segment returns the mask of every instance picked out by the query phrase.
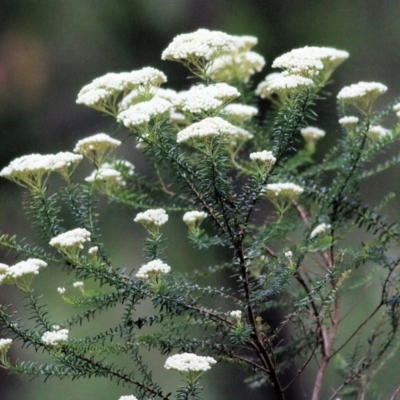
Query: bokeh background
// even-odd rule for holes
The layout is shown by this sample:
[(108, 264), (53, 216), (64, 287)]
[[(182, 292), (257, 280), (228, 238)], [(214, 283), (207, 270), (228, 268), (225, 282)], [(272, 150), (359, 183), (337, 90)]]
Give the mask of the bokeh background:
[[(271, 71), (270, 66), (275, 57), (294, 48), (309, 45), (330, 46), (349, 51), (351, 56), (337, 71), (329, 90), (335, 95), (342, 86), (363, 80), (382, 82), (390, 88), (383, 101), (387, 103), (400, 94), (400, 2), (379, 0), (99, 0), (0, 0), (0, 169), (16, 157), (33, 152), (46, 153), (71, 150), (78, 139), (99, 132), (113, 133), (115, 127), (98, 113), (75, 103), (77, 94), (83, 85), (108, 72), (128, 71), (152, 65), (168, 75), (168, 87), (179, 90), (187, 86), (186, 73), (178, 63), (160, 61), (161, 52), (176, 34), (190, 32), (202, 27), (239, 35), (247, 34), (259, 37), (259, 45), (254, 49), (265, 57), (268, 64), (260, 78)], [(45, 384), (40, 380), (29, 381), (26, 377), (10, 376), (0, 370), (0, 400), (51, 400), (59, 398), (109, 400), (131, 392), (101, 379), (75, 382), (51, 380)], [(142, 236), (133, 230), (132, 213), (117, 207), (105, 208), (104, 239), (110, 245), (115, 261), (121, 265), (128, 264), (133, 257), (140, 257)], [(1, 179), (0, 184), (0, 230), (37, 240), (22, 212), (20, 203), (21, 189)], [(222, 375), (222, 370), (215, 375), (205, 379), (204, 383), (211, 388), (206, 393), (205, 399), (239, 399), (242, 375), (232, 370)], [(334, 98), (319, 105), (318, 126), (326, 130), (327, 135), (318, 146), (320, 155), (330, 147), (341, 130), (336, 121)], [(396, 168), (377, 179), (368, 181), (363, 189), (367, 202), (374, 204), (382, 192), (395, 191), (400, 170)], [(51, 302), (51, 312), (62, 313), (62, 303), (54, 296), (56, 288), (62, 284), (53, 272), (47, 272), (46, 280), (39, 287)], [(168, 256), (180, 268), (193, 267), (193, 260), (182, 245)], [(134, 163), (139, 171), (146, 168), (139, 153), (126, 146), (120, 154)], [(18, 296), (13, 288), (0, 287), (0, 301), (18, 304)], [(34, 356), (13, 346), (12, 357), (26, 359)], [(306, 379), (298, 387), (293, 399), (307, 398), (303, 390), (308, 384)], [(395, 203), (388, 211), (391, 219), (396, 219), (400, 203)], [(209, 255), (196, 259), (198, 264), (207, 263), (219, 254)], [(172, 225), (170, 234), (185, 236), (178, 226)], [(171, 380), (160, 367), (156, 372), (162, 379)], [(367, 306), (373, 299), (373, 292), (363, 299)], [(326, 391), (335, 380), (334, 376), (326, 382)], [(0, 262), (11, 262), (3, 252)], [(114, 316), (106, 315), (103, 322), (108, 323)], [(254, 399), (266, 397), (254, 392)]]

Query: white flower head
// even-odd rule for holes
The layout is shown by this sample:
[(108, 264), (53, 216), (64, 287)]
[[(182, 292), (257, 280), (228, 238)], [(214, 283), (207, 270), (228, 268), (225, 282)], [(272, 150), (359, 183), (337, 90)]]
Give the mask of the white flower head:
[(156, 276), (169, 273), (171, 269), (171, 267), (167, 264), (158, 259), (155, 259), (143, 265), (138, 271), (136, 275), (137, 278), (140, 279), (146, 280), (148, 279), (152, 276)]
[(268, 170), (274, 165), (276, 161), (276, 157), (273, 155), (272, 151), (262, 150), (264, 151), (250, 153), (249, 158), (253, 161), (255, 161), (263, 164), (267, 169)]
[(93, 171), (91, 175), (84, 179), (86, 182), (91, 183), (98, 181), (111, 183), (122, 184), (124, 183), (122, 175), (119, 171), (115, 169), (108, 163), (103, 163), (99, 169)]
[(90, 241), (91, 233), (83, 228), (78, 228), (65, 232), (51, 239), (49, 243), (50, 245), (59, 249), (78, 248), (83, 249), (83, 243)]
[(330, 229), (331, 227), (331, 225), (324, 223), (322, 223), (320, 224), (314, 228), (310, 234), (310, 239), (312, 239), (319, 235), (324, 233)]
[(289, 259), (290, 259), (294, 256), (293, 255), (292, 251), (286, 251), (284, 254), (285, 257)]
[(94, 246), (90, 248), (89, 247), (88, 254), (89, 254), (93, 256), (96, 256), (98, 252), (99, 248), (98, 250), (98, 246)]
[(276, 94), (289, 95), (293, 93), (297, 93), (313, 86), (314, 82), (310, 79), (302, 76), (296, 75), (288, 75), (281, 73), (273, 73), (266, 76), (268, 77), (257, 86), (255, 93), (262, 98), (269, 98), (272, 94)]
[(381, 140), (381, 139), (390, 135), (390, 131), (379, 125), (375, 125), (377, 126), (371, 126), (368, 131), (367, 133), (367, 137), (373, 140)]
[(221, 110), (221, 114), (228, 119), (231, 123), (240, 125), (245, 121), (250, 119), (258, 113), (258, 109), (256, 107), (240, 104), (233, 103), (227, 105)]
[(207, 212), (197, 211), (189, 211), (184, 214), (183, 219), (183, 220), (190, 229), (196, 229), (207, 216)]
[(306, 142), (312, 141), (316, 141), (320, 139), (325, 136), (325, 131), (321, 129), (315, 127), (307, 126), (309, 127), (302, 128), (300, 131), (301, 135), (302, 135)]
[(73, 287), (76, 288), (83, 288), (84, 286), (84, 282), (82, 281), (77, 281), (73, 283)]
[(101, 133), (79, 140), (74, 148), (74, 152), (81, 154), (86, 157), (96, 165), (101, 165), (104, 159), (109, 152), (113, 150), (121, 144), (121, 141), (112, 138), (108, 135), (104, 133)]
[(9, 267), (6, 273), (7, 277), (13, 280), (15, 280), (25, 275), (37, 275), (40, 269), (46, 267), (47, 263), (42, 260), (34, 258), (30, 258), (20, 262), (14, 265)]
[(268, 184), (266, 187), (265, 192), (269, 198), (283, 198), (292, 200), (295, 199), (303, 193), (304, 189), (298, 185), (291, 183), (276, 183), (272, 184)]
[(240, 321), (242, 317), (242, 311), (240, 310), (234, 310), (236, 311), (231, 311), (229, 315), (233, 318)]
[(60, 325), (56, 324), (55, 324), (51, 326), (52, 330), (57, 331), (61, 329)]
[(4, 354), (8, 352), (9, 348), (10, 348), (12, 343), (12, 339), (8, 339), (2, 338), (0, 340), (0, 354)]
[(193, 124), (182, 130), (177, 134), (177, 143), (189, 142), (198, 140), (205, 141), (216, 136), (220, 136), (231, 140), (235, 140), (238, 132), (239, 128), (231, 124), (223, 119), (219, 117), (210, 117), (202, 120)]
[(393, 109), (395, 112), (399, 112), (400, 110), (400, 103), (397, 103), (397, 104), (393, 106)]
[(355, 116), (345, 116), (341, 118), (338, 121), (340, 125), (341, 125), (346, 129), (350, 130), (354, 128), (355, 125), (359, 122), (359, 118)]
[(174, 101), (174, 106), (179, 110), (185, 112), (189, 112), (193, 114), (200, 113), (212, 110), (216, 110), (222, 107), (230, 101), (240, 96), (240, 92), (236, 88), (225, 83), (217, 83), (209, 86), (199, 85), (193, 86), (190, 90), (179, 93)]
[(63, 287), (59, 287), (58, 286), (57, 291), (60, 295), (64, 295), (66, 291), (67, 290)]
[(69, 333), (68, 329), (62, 329), (58, 330), (54, 330), (45, 332), (42, 336), (41, 339), (43, 343), (49, 346), (55, 346), (60, 345), (64, 343), (68, 340), (68, 333)]
[(234, 48), (234, 39), (229, 35), (225, 33), (217, 31), (210, 31), (206, 29), (200, 29), (195, 32), (186, 34), (181, 34), (175, 37), (169, 45), (163, 52), (161, 58), (164, 60), (168, 60), (184, 62), (195, 62), (199, 59), (210, 60), (216, 57), (223, 51), (229, 50)]
[(211, 369), (211, 365), (216, 363), (216, 360), (211, 357), (203, 356), (198, 356), (192, 353), (184, 353), (171, 356), (166, 360), (164, 367), (168, 370), (172, 369), (183, 373), (199, 372), (203, 372)]
[(136, 222), (140, 223), (151, 233), (157, 233), (160, 227), (165, 224), (168, 220), (168, 215), (165, 210), (160, 208), (161, 209), (150, 209), (143, 212), (138, 213), (134, 220)]
[(171, 102), (167, 100), (160, 97), (153, 97), (151, 100), (142, 102), (131, 106), (126, 110), (118, 114), (117, 118), (118, 122), (122, 123), (125, 127), (130, 128), (138, 127), (148, 123), (153, 118), (165, 116), (166, 117), (168, 116), (168, 112), (171, 110), (172, 106)]

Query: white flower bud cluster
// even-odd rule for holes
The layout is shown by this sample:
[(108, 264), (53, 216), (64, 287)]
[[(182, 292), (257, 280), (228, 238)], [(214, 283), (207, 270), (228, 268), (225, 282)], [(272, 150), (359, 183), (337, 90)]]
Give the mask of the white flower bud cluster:
[(396, 113), (397, 117), (399, 117), (400, 119), (400, 103), (396, 104), (394, 107), (393, 105), (393, 109)]
[(98, 250), (98, 246), (94, 246), (90, 248), (89, 247), (88, 254), (93, 256), (97, 255), (99, 248)]
[(68, 329), (60, 329), (58, 330), (48, 331), (43, 334), (41, 338), (41, 341), (45, 344), (51, 346), (56, 346), (61, 344), (67, 341), (69, 332)]
[(64, 295), (66, 291), (67, 290), (63, 287), (59, 287), (58, 286), (57, 291), (60, 295)]
[(220, 136), (227, 137), (232, 140), (235, 140), (237, 135), (239, 134), (240, 128), (233, 125), (223, 119), (219, 117), (211, 117), (203, 119), (202, 121), (193, 124), (184, 129), (177, 134), (177, 142), (180, 143), (190, 141), (194, 139), (206, 140), (212, 137), (216, 136)]
[(390, 131), (379, 125), (375, 125), (377, 126), (371, 126), (368, 131), (367, 133), (367, 137), (373, 140), (380, 140), (390, 134)]
[(66, 249), (75, 247), (83, 250), (83, 243), (90, 241), (91, 233), (83, 228), (77, 228), (72, 230), (65, 232), (51, 239), (49, 243), (51, 246), (62, 249)]
[(91, 154), (94, 152), (103, 153), (107, 151), (112, 150), (119, 146), (121, 143), (121, 141), (112, 138), (108, 135), (104, 133), (99, 133), (89, 137), (79, 140), (74, 148), (74, 152), (81, 154), (91, 159)]
[(268, 77), (257, 86), (255, 93), (262, 98), (269, 98), (273, 94), (278, 93), (287, 94), (296, 92), (304, 90), (312, 86), (315, 83), (310, 79), (302, 76), (296, 75), (287, 75), (283, 73), (273, 73), (266, 76)]
[(355, 116), (345, 116), (341, 118), (338, 121), (340, 125), (341, 125), (345, 128), (350, 130), (351, 129), (359, 122), (359, 118)]
[(256, 107), (240, 104), (232, 103), (234, 104), (229, 104), (222, 109), (221, 113), (229, 119), (229, 121), (235, 124), (240, 124), (250, 119), (258, 113), (258, 109)]
[(8, 351), (11, 346), (12, 342), (12, 339), (7, 339), (1, 338), (0, 341), (0, 354), (4, 354)]
[(226, 103), (240, 96), (240, 92), (236, 88), (225, 83), (217, 83), (209, 86), (199, 85), (193, 86), (190, 90), (179, 93), (174, 101), (174, 105), (177, 109), (185, 112), (189, 112), (194, 114), (217, 109), (221, 107)]
[(231, 317), (236, 319), (239, 320), (241, 319), (242, 315), (242, 311), (240, 310), (234, 310), (236, 311), (231, 311), (230, 314)]
[(275, 163), (276, 162), (276, 158), (271, 151), (264, 150), (260, 152), (254, 152), (249, 154), (249, 158), (253, 161), (257, 161), (260, 162), (265, 165), (268, 169), (272, 167)]
[(118, 184), (119, 185), (124, 185), (123, 177), (121, 173), (110, 165), (109, 163), (103, 163), (98, 170), (94, 170), (91, 175), (85, 178), (85, 182), (92, 183), (98, 181)]
[(5, 264), (0, 264), (0, 283), (7, 283), (11, 284), (15, 282), (19, 278), (30, 275), (32, 276), (38, 274), (40, 269), (46, 267), (47, 263), (42, 260), (34, 258), (30, 258), (20, 262), (12, 266), (8, 266)]
[(216, 364), (216, 360), (214, 358), (205, 356), (198, 356), (192, 353), (183, 353), (170, 356), (166, 361), (164, 367), (168, 370), (172, 369), (183, 373), (194, 372), (202, 372), (206, 371), (210, 369), (212, 364)]
[(305, 140), (306, 141), (316, 141), (320, 139), (325, 136), (325, 131), (321, 129), (314, 127), (309, 126), (304, 128), (303, 128), (299, 131)]
[(195, 58), (210, 60), (216, 57), (222, 51), (230, 50), (234, 48), (234, 41), (231, 35), (217, 31), (210, 31), (206, 29), (200, 29), (195, 32), (186, 34), (181, 34), (175, 37), (169, 45), (163, 52), (161, 58), (164, 60), (183, 61), (191, 61)]
[(206, 212), (198, 211), (189, 211), (185, 213), (183, 217), (183, 221), (190, 227), (200, 223), (207, 217), (207, 213)]
[(125, 127), (130, 128), (139, 126), (147, 123), (153, 118), (165, 114), (171, 110), (172, 106), (171, 102), (160, 97), (154, 97), (148, 101), (144, 101), (131, 106), (126, 110), (119, 113), (117, 117), (117, 121), (124, 124)]
[(75, 281), (77, 282), (74, 282), (72, 286), (75, 288), (83, 288), (84, 286), (84, 282), (80, 281)]
[(68, 152), (61, 152), (56, 154), (43, 155), (39, 154), (34, 154), (22, 156), (13, 160), (9, 165), (1, 170), (0, 175), (1, 176), (17, 182), (26, 182), (38, 180), (42, 176), (51, 172), (67, 173), (68, 167), (76, 165), (83, 157), (79, 155)]
[(387, 91), (387, 87), (381, 83), (373, 82), (358, 82), (360, 83), (350, 85), (345, 87), (341, 89), (337, 96), (339, 100), (347, 101), (349, 102), (362, 100), (366, 98), (375, 98)]
[(331, 227), (331, 225), (324, 223), (322, 223), (320, 224), (314, 228), (310, 234), (310, 239), (312, 239), (319, 235), (324, 233), (330, 229)]
[(273, 68), (279, 68), (285, 70), (285, 74), (292, 75), (298, 75), (313, 79), (319, 75), (322, 71), (326, 71), (329, 74), (345, 60), (350, 56), (348, 52), (327, 47), (307, 47), (295, 49), (275, 59), (272, 65)]
[(265, 190), (266, 194), (272, 197), (278, 197), (287, 199), (291, 200), (296, 198), (303, 193), (304, 189), (298, 185), (291, 183), (276, 183), (274, 184), (268, 184)]
[(164, 209), (150, 209), (143, 212), (138, 213), (133, 222), (137, 222), (143, 224), (145, 227), (149, 225), (159, 227), (165, 224), (168, 220), (168, 215)]
[(158, 259), (155, 259), (143, 265), (138, 271), (136, 275), (137, 279), (145, 279), (145, 280), (150, 278), (150, 276), (155, 275), (166, 274), (170, 272), (171, 268), (168, 264), (165, 263)]

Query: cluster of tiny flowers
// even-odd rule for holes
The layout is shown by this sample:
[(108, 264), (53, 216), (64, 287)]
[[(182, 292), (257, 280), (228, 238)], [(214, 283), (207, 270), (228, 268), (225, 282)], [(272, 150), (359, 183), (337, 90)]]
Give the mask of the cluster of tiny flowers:
[(2, 339), (4, 338), (0, 339), (0, 354), (4, 354), (8, 351), (11, 346), (12, 342), (12, 339)]
[(103, 163), (98, 170), (94, 170), (91, 175), (85, 178), (85, 182), (92, 183), (98, 181), (106, 182), (110, 183), (114, 183), (122, 185), (125, 183), (123, 180), (122, 174), (111, 166), (109, 163)]
[(106, 103), (117, 97), (122, 93), (131, 91), (144, 86), (159, 86), (167, 80), (165, 75), (162, 72), (150, 67), (147, 67), (137, 71), (118, 73), (109, 73), (101, 77), (97, 78), (92, 82), (82, 88), (78, 95), (77, 103), (85, 105), (89, 107), (101, 109), (106, 105)]
[(289, 259), (290, 259), (294, 256), (293, 255), (292, 251), (288, 250), (290, 251), (286, 251), (284, 254), (285, 257)]
[(288, 94), (293, 93), (304, 90), (312, 86), (313, 86), (314, 82), (310, 79), (302, 76), (296, 75), (288, 75), (281, 73), (273, 73), (266, 76), (265, 80), (260, 83), (257, 87), (255, 93), (262, 98), (269, 98), (273, 94)]
[(229, 119), (229, 121), (233, 123), (240, 124), (250, 119), (258, 113), (258, 109), (256, 107), (240, 104), (232, 103), (234, 104), (229, 104), (222, 109), (221, 113)]
[(318, 128), (309, 126), (309, 127), (302, 128), (301, 131), (300, 129), (301, 134), (306, 141), (316, 141), (320, 139), (325, 136), (325, 131)]
[(47, 345), (52, 346), (56, 346), (65, 342), (68, 340), (68, 333), (69, 333), (68, 329), (58, 329), (56, 330), (48, 331), (43, 334), (41, 338), (42, 342)]
[(77, 281), (73, 283), (73, 287), (76, 288), (82, 288), (84, 286), (84, 282), (80, 281)]
[(104, 133), (101, 133), (79, 140), (74, 148), (74, 152), (81, 154), (92, 160), (92, 154), (96, 152), (99, 153), (104, 153), (117, 147), (121, 144), (121, 141), (112, 138), (108, 135)]
[(183, 221), (190, 227), (194, 226), (200, 223), (207, 217), (207, 213), (199, 211), (189, 211), (185, 213), (183, 217)]
[(347, 129), (351, 129), (359, 122), (359, 118), (354, 116), (345, 116), (341, 118), (338, 121), (340, 125)]
[(19, 278), (30, 275), (37, 275), (40, 269), (46, 267), (47, 263), (42, 260), (34, 258), (30, 258), (20, 262), (12, 266), (8, 266), (5, 264), (0, 264), (0, 283), (13, 283)]
[(171, 102), (167, 100), (160, 97), (154, 97), (148, 101), (144, 101), (137, 104), (131, 106), (126, 110), (118, 114), (117, 121), (124, 124), (125, 127), (130, 128), (137, 127), (147, 123), (153, 118), (164, 115), (170, 111), (172, 107)]
[(271, 151), (263, 150), (264, 151), (250, 153), (249, 158), (254, 161), (258, 161), (262, 163), (269, 168), (276, 163), (276, 158)]
[(396, 113), (397, 117), (399, 117), (400, 119), (400, 103), (396, 104), (394, 107), (393, 105), (393, 109)]
[(164, 209), (150, 209), (143, 212), (139, 213), (138, 213), (134, 220), (134, 222), (142, 223), (144, 226), (151, 225), (160, 227), (161, 226), (165, 224), (168, 220), (168, 215)]
[(51, 239), (49, 244), (54, 247), (64, 249), (66, 248), (77, 247), (81, 249), (83, 248), (83, 243), (90, 241), (91, 233), (83, 228), (78, 228), (65, 232)]
[(240, 96), (240, 92), (236, 88), (225, 83), (217, 83), (209, 86), (199, 85), (193, 86), (191, 89), (185, 92), (178, 93), (177, 97), (174, 101), (174, 106), (179, 110), (195, 114), (218, 109), (228, 102)]
[(268, 184), (265, 189), (266, 193), (272, 197), (280, 197), (290, 199), (294, 199), (296, 198), (303, 193), (304, 189), (298, 185), (297, 185), (293, 183), (277, 183), (273, 184)]
[(98, 246), (94, 246), (90, 248), (89, 247), (88, 254), (89, 254), (93, 256), (97, 254), (99, 249), (98, 250)]
[(48, 155), (34, 154), (22, 156), (14, 160), (6, 167), (1, 170), (0, 176), (17, 181), (26, 182), (32, 179), (35, 180), (47, 173), (54, 172), (65, 173), (68, 167), (76, 165), (83, 157), (79, 155), (68, 152), (59, 152), (61, 153)]
[(184, 129), (177, 134), (177, 142), (180, 143), (189, 141), (195, 139), (208, 139), (212, 137), (219, 136), (230, 137), (230, 139), (234, 139), (239, 132), (239, 128), (231, 124), (223, 119), (219, 117), (210, 117), (202, 120), (202, 121), (195, 123)]
[(330, 73), (339, 65), (348, 58), (349, 54), (345, 51), (327, 47), (307, 47), (295, 49), (275, 59), (272, 65), (273, 68), (279, 68), (285, 70), (285, 73), (299, 75), (309, 78), (316, 78), (324, 69), (328, 73)]
[(153, 275), (157, 275), (170, 273), (171, 267), (167, 264), (158, 259), (156, 259), (147, 263), (141, 267), (138, 271), (136, 275), (136, 278), (141, 279), (148, 279)]
[(230, 314), (231, 317), (236, 319), (239, 320), (241, 319), (242, 315), (242, 311), (238, 310), (234, 310), (236, 311), (231, 311)]
[(185, 353), (181, 354), (177, 354), (170, 357), (166, 360), (164, 367), (169, 370), (172, 369), (183, 373), (194, 372), (203, 372), (211, 369), (211, 365), (216, 363), (216, 360), (211, 357), (202, 356), (198, 356), (192, 353)]
[(64, 287), (58, 287), (57, 290), (57, 292), (61, 295), (65, 294), (66, 290)]
[(388, 130), (383, 127), (379, 125), (375, 125), (377, 126), (371, 126), (369, 129), (367, 133), (367, 137), (373, 140), (379, 140), (385, 137), (389, 134), (389, 130)]
[(337, 96), (338, 100), (349, 101), (347, 102), (355, 101), (369, 97), (375, 98), (387, 91), (387, 87), (381, 83), (373, 82), (358, 82), (360, 83), (350, 85), (345, 87), (341, 89)]
[(331, 228), (331, 225), (324, 223), (322, 223), (320, 224), (314, 228), (310, 234), (310, 239), (312, 239), (316, 237), (316, 236), (321, 234), (324, 233)]
[(234, 42), (232, 36), (222, 32), (216, 31), (210, 31), (206, 29), (200, 29), (195, 32), (176, 36), (166, 49), (162, 52), (162, 59), (164, 60), (183, 61), (181, 62), (192, 61), (193, 58), (198, 58), (208, 60), (215, 58), (221, 51), (229, 50), (234, 48)]
[(129, 396), (122, 396), (117, 400), (138, 400), (135, 396), (131, 395), (127, 395)]

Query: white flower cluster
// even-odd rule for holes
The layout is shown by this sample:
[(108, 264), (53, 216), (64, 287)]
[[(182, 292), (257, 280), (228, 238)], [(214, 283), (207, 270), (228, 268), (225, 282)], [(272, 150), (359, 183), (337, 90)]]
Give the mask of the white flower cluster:
[(350, 56), (348, 52), (327, 47), (307, 47), (295, 49), (275, 59), (272, 65), (273, 68), (279, 68), (284, 70), (287, 75), (300, 75), (312, 79), (317, 77), (321, 72), (325, 72), (329, 75), (332, 71)]
[(167, 264), (158, 259), (156, 259), (147, 263), (140, 268), (135, 276), (139, 279), (148, 279), (153, 275), (157, 275), (170, 273), (171, 267)]
[(189, 226), (201, 222), (207, 217), (207, 213), (206, 212), (198, 211), (189, 211), (185, 213), (183, 217), (183, 221)]
[(312, 239), (321, 234), (324, 233), (331, 228), (331, 225), (324, 223), (322, 223), (320, 224), (314, 228), (310, 234), (310, 239)]
[(397, 104), (393, 106), (393, 110), (395, 111), (397, 116), (400, 117), (400, 103), (397, 103)]
[(269, 184), (267, 185), (265, 190), (267, 195), (269, 195), (272, 197), (279, 197), (289, 199), (294, 199), (296, 198), (303, 193), (304, 189), (298, 185), (297, 185), (293, 183), (277, 183), (273, 184)]
[(185, 112), (189, 112), (194, 114), (212, 110), (216, 110), (232, 100), (240, 96), (240, 92), (236, 88), (225, 83), (217, 83), (209, 86), (199, 85), (194, 86), (187, 91), (179, 93), (174, 101), (174, 105), (177, 109)]
[(9, 165), (1, 170), (0, 176), (16, 181), (18, 183), (32, 183), (41, 179), (42, 176), (51, 172), (57, 172), (67, 176), (67, 171), (69, 167), (74, 166), (83, 158), (82, 156), (68, 152), (61, 152), (56, 154), (43, 155), (39, 154), (34, 154), (22, 156), (13, 160)]
[(239, 320), (241, 319), (242, 315), (242, 311), (238, 310), (234, 310), (236, 311), (231, 311), (230, 314), (231, 317), (236, 319)]
[[(137, 104), (142, 101), (143, 101), (138, 90), (133, 90), (123, 98), (119, 105), (119, 110), (122, 111), (126, 110), (133, 105)], [(152, 96), (152, 98), (156, 97), (161, 98), (168, 101), (172, 103), (177, 96), (177, 92), (174, 90), (155, 87), (148, 93)]]
[(359, 118), (354, 116), (345, 116), (341, 118), (338, 121), (340, 125), (347, 129), (351, 129), (359, 122)]
[(12, 339), (7, 339), (1, 338), (0, 341), (0, 354), (4, 354), (8, 351), (11, 346), (12, 342)]
[(101, 77), (97, 78), (87, 85), (82, 88), (78, 95), (77, 103), (86, 105), (86, 106), (105, 111), (108, 102), (112, 103), (112, 100), (117, 98), (122, 93), (126, 93), (136, 89), (141, 89), (145, 87), (159, 86), (167, 80), (165, 75), (160, 71), (150, 67), (147, 67), (137, 71), (117, 73), (109, 73)]
[(201, 59), (210, 60), (216, 57), (222, 51), (233, 49), (234, 43), (232, 36), (222, 32), (216, 31), (210, 31), (206, 29), (200, 29), (195, 32), (186, 34), (181, 34), (175, 37), (169, 45), (163, 52), (161, 59), (166, 60), (180, 61), (184, 62), (187, 61), (191, 62), (197, 59)]
[(172, 107), (171, 102), (167, 100), (160, 97), (153, 97), (151, 100), (138, 103), (131, 106), (126, 110), (119, 113), (117, 118), (118, 122), (123, 123), (125, 127), (130, 128), (139, 126), (147, 123), (153, 118), (164, 115), (170, 111)]
[(76, 288), (80, 288), (84, 287), (84, 282), (80, 281), (77, 281), (73, 283), (73, 287)]
[(300, 131), (301, 134), (306, 141), (316, 141), (320, 139), (325, 136), (325, 131), (315, 127), (307, 126), (309, 127), (302, 128)]
[(52, 246), (57, 248), (64, 249), (76, 247), (76, 248), (83, 249), (83, 243), (90, 241), (91, 233), (83, 228), (77, 228), (72, 230), (65, 232), (51, 239), (52, 240), (48, 243)]
[(229, 121), (235, 124), (241, 124), (245, 121), (249, 120), (258, 113), (258, 109), (256, 107), (240, 104), (232, 103), (234, 104), (229, 104), (222, 109), (221, 113), (229, 119)]
[(367, 133), (367, 137), (373, 140), (379, 140), (389, 135), (390, 133), (390, 131), (379, 125), (375, 125), (377, 126), (371, 126), (369, 129)]
[(56, 346), (61, 344), (67, 341), (69, 332), (68, 329), (59, 329), (61, 330), (56, 330), (48, 331), (43, 334), (41, 338), (41, 341), (45, 344), (51, 346)]
[(117, 147), (121, 144), (121, 141), (112, 138), (108, 135), (104, 133), (99, 133), (89, 137), (79, 140), (74, 148), (74, 152), (81, 154), (92, 160), (92, 153), (104, 153)]
[(264, 81), (260, 82), (256, 89), (255, 93), (262, 98), (269, 98), (273, 94), (287, 94), (296, 92), (304, 90), (310, 87), (314, 84), (312, 80), (308, 78), (298, 75), (287, 75), (283, 73), (272, 73), (267, 75)]
[(8, 266), (5, 264), (0, 264), (0, 283), (6, 283), (10, 284), (15, 283), (16, 280), (22, 277), (29, 276), (37, 275), (40, 269), (46, 267), (47, 263), (42, 260), (34, 258), (30, 258), (20, 262), (12, 266)]
[(366, 98), (371, 98), (373, 99), (386, 92), (388, 87), (380, 83), (374, 82), (358, 82), (360, 83), (350, 85), (345, 87), (341, 89), (337, 96), (337, 99), (350, 102), (362, 100)]
[(223, 119), (219, 117), (211, 117), (203, 119), (202, 121), (193, 124), (184, 129), (177, 134), (177, 142), (180, 143), (190, 141), (194, 139), (206, 140), (212, 137), (219, 136), (225, 137), (230, 139), (230, 141), (234, 141), (243, 134), (245, 137), (244, 130), (233, 125)]
[(289, 259), (290, 259), (294, 256), (293, 255), (292, 251), (288, 250), (290, 251), (286, 251), (284, 254), (285, 257)]
[(108, 163), (103, 163), (98, 170), (94, 170), (91, 175), (85, 178), (85, 181), (89, 183), (98, 182), (103, 182), (120, 185), (124, 185), (123, 176), (119, 171), (112, 167), (112, 165)]
[(183, 373), (194, 372), (203, 372), (211, 369), (211, 365), (216, 363), (216, 360), (211, 357), (203, 356), (198, 356), (192, 353), (184, 353), (171, 356), (166, 360), (164, 367), (168, 370), (172, 369)]
[(275, 163), (276, 162), (276, 158), (271, 151), (264, 150), (260, 152), (254, 152), (249, 154), (249, 158), (253, 161), (257, 161), (260, 162), (265, 165), (268, 169), (272, 167)]
[(138, 213), (133, 222), (137, 222), (142, 224), (146, 227), (151, 226), (149, 227), (154, 226), (159, 227), (165, 224), (168, 220), (168, 215), (164, 209), (150, 209), (143, 212)]
[(138, 400), (135, 396), (131, 395), (127, 395), (129, 396), (122, 396), (117, 400)]

